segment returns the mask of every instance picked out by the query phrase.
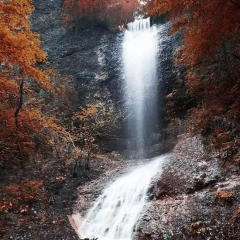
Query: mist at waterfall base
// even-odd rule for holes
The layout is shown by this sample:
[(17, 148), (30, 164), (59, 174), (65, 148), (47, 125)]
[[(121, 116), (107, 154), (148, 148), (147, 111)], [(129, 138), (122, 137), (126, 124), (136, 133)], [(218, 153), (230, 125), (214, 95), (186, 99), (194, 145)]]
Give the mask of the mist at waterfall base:
[(136, 157), (144, 157), (144, 148), (149, 144), (148, 142), (154, 132), (157, 132), (158, 122), (158, 114), (157, 105), (158, 101), (157, 76), (157, 68), (156, 64), (158, 43), (157, 36), (157, 30), (155, 27), (151, 27), (150, 22), (150, 18), (137, 20), (128, 24), (128, 29), (125, 33), (123, 45), (123, 61), (125, 85), (125, 102), (128, 114), (128, 125), (126, 131), (132, 143), (135, 143)]
[(156, 175), (161, 173), (163, 164), (165, 163), (168, 155), (158, 157), (147, 163), (135, 169), (131, 172), (118, 178), (108, 186), (95, 202), (89, 211), (82, 223), (78, 228), (78, 233), (81, 238), (90, 238), (88, 239), (98, 238), (98, 240), (131, 240), (134, 226), (147, 200), (147, 194), (151, 180)]

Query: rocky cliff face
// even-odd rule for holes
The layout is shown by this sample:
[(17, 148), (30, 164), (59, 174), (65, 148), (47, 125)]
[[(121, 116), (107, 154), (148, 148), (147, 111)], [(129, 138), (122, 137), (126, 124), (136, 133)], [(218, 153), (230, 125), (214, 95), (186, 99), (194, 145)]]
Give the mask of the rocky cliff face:
[(62, 75), (68, 78), (72, 79), (72, 86), (77, 92), (77, 98), (72, 100), (73, 110), (81, 106), (88, 104), (97, 104), (108, 107), (106, 109), (112, 109), (117, 119), (121, 114), (122, 99), (121, 80), (122, 82), (121, 71), (121, 44), (124, 33), (114, 33), (100, 28), (86, 30), (82, 31), (68, 30), (62, 26), (61, 17), (63, 0), (42, 1), (34, 0), (35, 11), (31, 18), (33, 30), (40, 34), (43, 49), (46, 53), (49, 61), (49, 66), (57, 71)]
[(239, 239), (240, 235), (239, 228), (240, 224), (239, 203), (240, 192), (239, 177), (239, 167), (225, 164), (218, 159), (217, 154), (207, 155), (199, 137), (188, 137), (181, 140), (175, 147), (171, 158), (153, 191), (154, 199), (144, 213), (135, 227), (136, 239), (143, 240), (194, 239)]
[[(122, 86), (124, 81), (122, 73), (122, 44), (124, 33), (120, 32), (111, 32), (105, 29), (98, 28), (81, 31), (67, 30), (62, 26), (61, 17), (63, 0), (56, 0), (46, 1), (34, 0), (35, 11), (31, 18), (32, 24), (32, 29), (40, 34), (43, 49), (47, 54), (50, 66), (65, 76), (73, 79), (72, 83), (78, 94), (78, 99), (73, 99), (72, 103), (76, 110), (79, 105), (92, 104), (98, 104), (106, 106), (114, 110), (114, 114), (118, 117), (122, 115), (124, 110), (123, 99), (123, 90)], [(179, 36), (173, 37), (166, 37), (169, 27), (168, 23), (163, 26), (158, 25), (158, 29), (163, 27), (164, 31), (159, 31), (158, 37), (160, 45), (159, 47), (158, 62), (159, 82), (158, 86), (160, 99), (159, 110), (161, 113), (161, 119), (164, 119), (164, 96), (170, 92), (175, 80), (175, 75), (172, 63), (172, 54), (179, 44)], [(127, 148), (127, 141), (120, 133), (118, 140), (105, 138), (103, 146), (108, 151), (118, 150)], [(121, 125), (124, 126), (124, 121)]]
[(100, 98), (104, 101), (110, 100), (115, 100), (115, 105), (120, 100), (119, 97), (121, 74), (120, 73), (121, 65), (119, 57), (122, 37), (122, 33), (116, 34), (103, 29), (92, 29), (79, 32), (72, 30), (67, 30), (62, 26), (61, 17), (63, 0), (43, 1), (34, 0), (35, 11), (32, 17), (32, 26), (33, 30), (39, 33), (42, 43), (42, 49), (46, 52), (51, 67), (52, 67), (59, 71), (60, 73), (73, 78), (73, 82), (78, 92), (79, 97), (74, 104), (78, 105), (91, 104), (96, 102)]

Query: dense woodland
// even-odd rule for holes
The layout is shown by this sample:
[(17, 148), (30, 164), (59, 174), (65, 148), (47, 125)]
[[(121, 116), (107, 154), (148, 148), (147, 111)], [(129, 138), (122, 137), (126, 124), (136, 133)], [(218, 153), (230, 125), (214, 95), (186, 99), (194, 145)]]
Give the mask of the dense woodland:
[(182, 30), (184, 37), (183, 45), (175, 54), (175, 63), (180, 65), (186, 70), (182, 84), (188, 99), (182, 102), (178, 100), (181, 93), (181, 86), (167, 96), (168, 100), (168, 116), (174, 128), (174, 118), (179, 117), (179, 113), (178, 108), (180, 104), (188, 105), (187, 114), (183, 117), (189, 122), (188, 131), (202, 134), (205, 138), (206, 142), (208, 146), (218, 150), (224, 159), (232, 160), (239, 165), (239, 134), (240, 100), (239, 96), (240, 86), (240, 47), (239, 43), (240, 37), (239, 25), (240, 13), (240, 5), (238, 1), (225, 0), (219, 1), (159, 1), (155, 0), (150, 3), (149, 15), (157, 17), (161, 14), (168, 14), (170, 20), (172, 24), (172, 29), (170, 35)]
[[(46, 181), (36, 169), (28, 167), (51, 158), (59, 159), (59, 164), (67, 169), (66, 159), (71, 159), (73, 165), (82, 159), (83, 152), (86, 156), (85, 168), (89, 168), (89, 161), (96, 136), (106, 129), (110, 125), (117, 129), (119, 125), (118, 119), (113, 119), (110, 110), (100, 108), (96, 105), (82, 106), (77, 110), (71, 108), (71, 99), (77, 94), (71, 86), (71, 77), (60, 74), (48, 64), (47, 57), (40, 47), (41, 42), (38, 34), (32, 32), (29, 17), (34, 10), (33, 2), (29, 0), (0, 0), (0, 104), (1, 108), (0, 117), (0, 177), (6, 184), (0, 188), (4, 192), (0, 197), (0, 236), (7, 232), (7, 227), (1, 218), (12, 211), (16, 211), (20, 214), (28, 213), (29, 207), (40, 201), (47, 203), (49, 198), (49, 193), (42, 188)], [(141, 14), (145, 16), (151, 16), (156, 23), (159, 17), (163, 15), (172, 23), (171, 36), (181, 31), (184, 36), (182, 47), (174, 54), (174, 61), (182, 70), (181, 79), (178, 79), (172, 92), (166, 96), (166, 105), (168, 129), (173, 134), (178, 127), (179, 120), (187, 126), (186, 134), (199, 134), (203, 136), (208, 151), (217, 151), (223, 163), (228, 162), (235, 165), (240, 165), (239, 141), (240, 121), (240, 31), (239, 27), (240, 11), (240, 2), (236, 0), (191, 1), (175, 0), (153, 0), (143, 5), (134, 0), (97, 0), (66, 0), (63, 5), (62, 14), (62, 23), (65, 28), (81, 30), (100, 26), (111, 31), (123, 30), (126, 23), (134, 19), (134, 15)], [(64, 181), (64, 176), (54, 176), (56, 181)], [(24, 226), (27, 217), (23, 216), (19, 226)], [(24, 177), (15, 182), (13, 177), (19, 174)], [(76, 172), (71, 171), (71, 176), (75, 176)], [(73, 126), (73, 121), (79, 123)], [(27, 171), (29, 177), (24, 176)]]

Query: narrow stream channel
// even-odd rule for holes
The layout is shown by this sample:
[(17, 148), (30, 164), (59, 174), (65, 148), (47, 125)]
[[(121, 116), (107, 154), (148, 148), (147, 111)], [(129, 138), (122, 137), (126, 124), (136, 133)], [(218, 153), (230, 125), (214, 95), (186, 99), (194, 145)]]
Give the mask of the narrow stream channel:
[(167, 154), (153, 159), (149, 162), (118, 178), (106, 188), (93, 205), (88, 212), (80, 227), (78, 225), (78, 233), (81, 238), (90, 238), (88, 239), (98, 238), (98, 240), (131, 240), (133, 229), (134, 226), (147, 201), (147, 194), (151, 180), (156, 174), (160, 175), (162, 171), (162, 167), (167, 158)]

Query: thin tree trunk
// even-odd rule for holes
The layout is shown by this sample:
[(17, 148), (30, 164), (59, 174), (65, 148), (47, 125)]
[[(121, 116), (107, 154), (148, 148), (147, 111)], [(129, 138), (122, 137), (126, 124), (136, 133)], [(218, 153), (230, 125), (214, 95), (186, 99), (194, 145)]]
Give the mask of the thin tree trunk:
[(23, 161), (22, 157), (23, 157), (21, 144), (19, 140), (19, 133), (18, 135), (19, 129), (19, 123), (18, 119), (19, 113), (22, 107), (23, 101), (23, 95), (24, 91), (23, 90), (24, 84), (24, 80), (22, 79), (19, 86), (19, 95), (20, 93), (19, 102), (17, 108), (14, 114), (15, 119), (16, 135), (17, 139), (16, 137), (16, 143), (18, 152), (20, 159), (20, 164), (21, 168), (25, 167), (23, 165)]
[(18, 132), (19, 125), (18, 118), (18, 116), (20, 111), (22, 107), (23, 101), (23, 92), (24, 80), (22, 79), (20, 83), (19, 94), (20, 94), (19, 101), (17, 108), (14, 114), (15, 118), (15, 125)]

